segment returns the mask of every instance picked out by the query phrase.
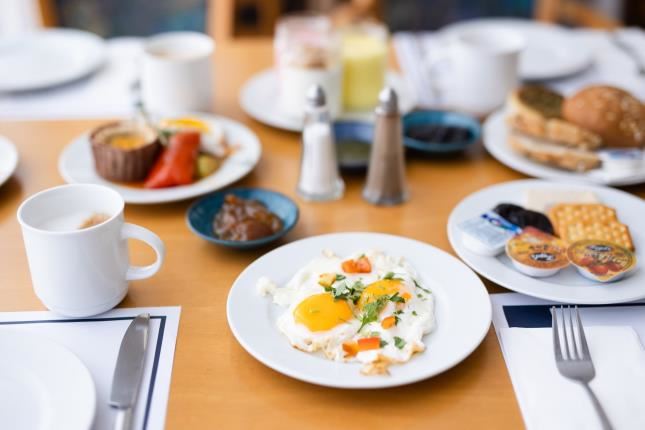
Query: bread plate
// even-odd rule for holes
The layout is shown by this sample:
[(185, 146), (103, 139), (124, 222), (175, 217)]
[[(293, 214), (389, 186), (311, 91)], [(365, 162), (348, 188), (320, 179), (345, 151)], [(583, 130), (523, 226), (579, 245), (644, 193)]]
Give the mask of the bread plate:
[[(407, 238), (383, 234), (355, 232), (321, 235), (293, 242), (269, 252), (251, 264), (239, 275), (229, 292), (227, 303), (227, 317), (231, 331), (243, 348), (256, 359), (271, 368), (290, 377), (314, 384), (338, 388), (371, 389), (404, 385), (432, 377), (458, 364), (474, 351), (488, 332), (491, 319), (491, 304), (483, 283), (468, 267), (451, 255), (430, 245)], [(392, 366), (389, 375), (366, 376), (360, 373), (360, 364), (331, 361), (315, 354), (305, 353), (294, 348), (276, 326), (277, 319), (285, 310), (261, 295), (256, 286), (258, 279), (265, 276), (283, 286), (296, 271), (324, 249), (328, 249), (340, 255), (346, 255), (361, 249), (382, 250), (393, 256), (403, 257), (417, 269), (421, 280), (429, 285), (435, 298), (435, 329), (423, 338), (427, 350), (414, 355), (408, 362)]]
[(597, 169), (584, 172), (571, 172), (539, 163), (513, 151), (508, 142), (509, 128), (505, 120), (505, 109), (500, 109), (489, 116), (483, 126), (483, 143), (488, 152), (501, 163), (523, 174), (542, 179), (576, 182), (614, 186), (623, 186), (645, 183), (645, 167), (637, 172), (618, 176), (614, 174), (609, 175), (601, 169)]
[(474, 270), (486, 278), (508, 289), (531, 296), (543, 299), (566, 303), (585, 304), (607, 304), (627, 302), (645, 298), (645, 271), (638, 267), (625, 278), (611, 283), (598, 283), (579, 275), (574, 267), (567, 267), (553, 276), (542, 278), (532, 278), (514, 269), (511, 260), (504, 254), (494, 257), (481, 256), (469, 251), (462, 240), (462, 233), (458, 226), (463, 221), (485, 212), (502, 202), (524, 205), (524, 195), (529, 190), (593, 192), (601, 203), (615, 209), (621, 221), (630, 227), (638, 260), (644, 261), (645, 233), (639, 226), (645, 213), (645, 202), (640, 198), (616, 189), (600, 186), (563, 182), (536, 180), (519, 180), (494, 185), (480, 190), (463, 199), (453, 210), (449, 217), (447, 228), (449, 240), (457, 255)]

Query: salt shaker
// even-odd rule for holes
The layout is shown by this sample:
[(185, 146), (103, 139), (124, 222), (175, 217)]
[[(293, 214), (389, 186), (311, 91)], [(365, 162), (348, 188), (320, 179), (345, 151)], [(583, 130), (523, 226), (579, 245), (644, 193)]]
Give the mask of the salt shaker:
[(402, 203), (408, 199), (408, 193), (405, 174), (405, 159), (402, 135), (401, 119), (398, 107), (398, 100), (396, 92), (391, 87), (386, 87), (379, 95), (379, 104), (375, 111), (376, 115), (375, 124), (374, 138), (371, 150), (366, 184), (363, 191), (363, 198), (372, 204), (381, 205), (394, 205)]
[(300, 173), (297, 189), (298, 194), (305, 200), (325, 201), (339, 199), (344, 194), (344, 183), (340, 176), (337, 160), (336, 147), (328, 108), (324, 91), (320, 85), (314, 85), (307, 91), (304, 128), (302, 134), (302, 149)]

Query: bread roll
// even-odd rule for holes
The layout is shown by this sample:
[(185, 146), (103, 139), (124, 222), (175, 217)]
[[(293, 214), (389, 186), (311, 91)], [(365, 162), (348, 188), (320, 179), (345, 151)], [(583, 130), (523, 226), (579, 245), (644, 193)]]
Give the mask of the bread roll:
[(562, 113), (565, 120), (587, 129), (601, 136), (605, 145), (609, 147), (643, 147), (645, 143), (645, 108), (641, 102), (623, 90), (608, 86), (591, 86), (582, 90), (573, 96), (565, 100), (562, 107)]

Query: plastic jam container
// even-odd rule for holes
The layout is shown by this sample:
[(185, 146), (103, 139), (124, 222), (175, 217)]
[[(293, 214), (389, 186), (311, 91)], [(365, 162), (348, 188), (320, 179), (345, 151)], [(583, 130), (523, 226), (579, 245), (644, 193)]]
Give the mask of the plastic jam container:
[(523, 229), (522, 233), (509, 240), (506, 245), (506, 252), (508, 256), (517, 270), (531, 277), (546, 277), (554, 275), (563, 268), (569, 265), (569, 261), (567, 257), (567, 246), (565, 242), (556, 237), (532, 227), (527, 227)]

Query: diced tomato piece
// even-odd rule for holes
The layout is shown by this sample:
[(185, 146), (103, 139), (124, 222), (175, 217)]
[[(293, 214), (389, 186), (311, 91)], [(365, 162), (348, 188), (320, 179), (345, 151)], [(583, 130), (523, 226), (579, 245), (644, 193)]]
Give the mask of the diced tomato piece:
[(351, 357), (355, 356), (358, 352), (359, 347), (357, 343), (352, 341), (350, 342), (344, 342), (342, 345), (346, 357)]
[(381, 324), (382, 328), (387, 329), (391, 328), (392, 327), (396, 324), (396, 317), (392, 315), (385, 318), (381, 321)]
[(363, 256), (358, 259), (356, 263), (358, 271), (358, 273), (370, 273), (372, 269), (371, 264), (367, 258), (367, 257)]
[(370, 337), (368, 338), (364, 338), (358, 339), (358, 350), (360, 351), (364, 351), (376, 349), (380, 349), (380, 337)]
[(370, 273), (372, 269), (371, 264), (368, 259), (364, 256), (363, 256), (356, 260), (351, 259), (344, 261), (341, 266), (343, 271), (347, 273)]
[(406, 302), (412, 297), (410, 293), (408, 292), (404, 292), (401, 296)]

